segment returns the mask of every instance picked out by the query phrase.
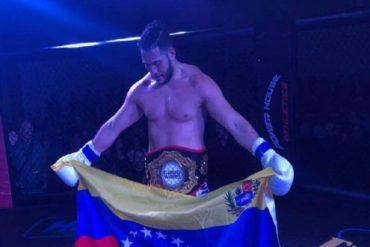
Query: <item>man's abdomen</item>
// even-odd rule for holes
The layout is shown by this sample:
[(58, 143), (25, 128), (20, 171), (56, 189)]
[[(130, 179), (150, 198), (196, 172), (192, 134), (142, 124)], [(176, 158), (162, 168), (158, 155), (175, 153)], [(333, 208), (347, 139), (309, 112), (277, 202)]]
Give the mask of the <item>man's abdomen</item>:
[(193, 121), (191, 122), (169, 123), (155, 124), (148, 122), (149, 147), (148, 151), (159, 148), (172, 145), (176, 145), (196, 149), (205, 149), (203, 137), (204, 131), (204, 124)]

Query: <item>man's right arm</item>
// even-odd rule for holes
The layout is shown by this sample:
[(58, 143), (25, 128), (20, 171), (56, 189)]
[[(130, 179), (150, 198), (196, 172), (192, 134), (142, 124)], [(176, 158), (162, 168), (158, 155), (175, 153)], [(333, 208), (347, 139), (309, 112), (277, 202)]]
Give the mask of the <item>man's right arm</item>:
[[(99, 157), (102, 152), (109, 148), (120, 133), (138, 120), (144, 114), (136, 102), (136, 98), (139, 90), (138, 89), (140, 82), (138, 82), (131, 87), (127, 95), (124, 103), (118, 111), (105, 123), (101, 127), (93, 140), (88, 142), (77, 152), (61, 157), (58, 162), (62, 161), (66, 162), (71, 160), (75, 160), (89, 166)], [(63, 182), (72, 187), (76, 185), (78, 181), (78, 176), (73, 167), (65, 166), (57, 171), (57, 174)]]

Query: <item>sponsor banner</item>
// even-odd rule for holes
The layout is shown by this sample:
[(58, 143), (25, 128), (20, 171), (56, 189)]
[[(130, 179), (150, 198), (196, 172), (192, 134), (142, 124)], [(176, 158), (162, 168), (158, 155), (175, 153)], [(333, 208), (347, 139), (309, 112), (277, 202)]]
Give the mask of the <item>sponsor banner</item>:
[(289, 120), (289, 106), (288, 101), (289, 95), (288, 84), (280, 74), (275, 74), (272, 78), (268, 85), (264, 96), (263, 109), (263, 117), (265, 129), (271, 142), (277, 149), (281, 150), (285, 150), (289, 142), (290, 137)]

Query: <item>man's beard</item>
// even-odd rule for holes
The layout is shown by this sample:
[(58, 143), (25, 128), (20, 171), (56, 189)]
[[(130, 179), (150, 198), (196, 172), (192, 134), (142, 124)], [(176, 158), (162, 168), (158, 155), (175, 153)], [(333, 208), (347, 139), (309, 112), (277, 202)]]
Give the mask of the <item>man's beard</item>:
[(163, 82), (159, 84), (163, 85), (167, 84), (171, 79), (173, 75), (173, 70), (174, 72), (173, 66), (169, 58), (167, 56), (169, 67), (166, 72), (165, 74), (165, 78)]

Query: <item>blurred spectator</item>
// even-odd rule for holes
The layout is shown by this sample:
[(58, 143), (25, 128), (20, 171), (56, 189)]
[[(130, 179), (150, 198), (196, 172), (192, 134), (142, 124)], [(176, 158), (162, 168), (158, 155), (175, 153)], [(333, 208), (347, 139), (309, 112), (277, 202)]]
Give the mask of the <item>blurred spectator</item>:
[(132, 140), (130, 143), (130, 147), (127, 149), (126, 154), (126, 160), (128, 161), (129, 169), (127, 169), (125, 174), (123, 174), (124, 177), (137, 182), (142, 183), (146, 181), (144, 181), (145, 177), (144, 171), (145, 159), (145, 149), (142, 144), (141, 134), (139, 134), (140, 132), (137, 135), (133, 136)]
[(124, 165), (126, 163), (124, 149), (124, 142), (122, 138), (118, 138), (115, 142), (114, 147), (115, 154), (117, 162), (122, 165)]
[(134, 150), (133, 155), (133, 161), (131, 164), (131, 168), (128, 173), (124, 175), (126, 178), (139, 183), (146, 183), (145, 172), (144, 173), (145, 167), (145, 152), (141, 149), (137, 150)]
[(145, 153), (145, 149), (141, 143), (141, 140), (139, 136), (135, 135), (132, 140), (131, 145), (131, 146), (127, 149), (126, 154), (127, 159), (131, 165), (132, 164), (134, 163), (134, 155), (136, 151), (140, 151), (144, 153)]
[(29, 120), (24, 120), (18, 132), (13, 130), (8, 134), (10, 146), (9, 146), (11, 166), (13, 172), (15, 192), (19, 195), (33, 195), (46, 193), (47, 185), (48, 164), (46, 164), (45, 152), (40, 142), (40, 139), (36, 138), (34, 132), (34, 124)]
[(94, 167), (119, 176), (123, 176), (126, 172), (128, 164), (128, 163), (125, 159), (124, 151), (123, 149), (124, 145), (123, 142), (122, 137), (118, 137), (115, 141), (111, 148), (107, 149), (102, 155), (100, 159), (95, 163), (94, 162)]
[[(133, 140), (123, 138), (121, 135), (115, 142), (113, 146), (104, 152), (102, 156), (94, 165), (96, 167), (103, 170), (108, 172), (128, 179), (136, 182), (143, 183), (145, 182), (145, 174), (144, 170), (145, 166), (145, 149), (139, 144), (141, 143), (137, 135)], [(125, 148), (127, 150), (125, 153)]]
[(207, 146), (208, 146), (209, 167), (208, 172), (209, 185), (212, 191), (213, 190), (232, 182), (243, 179), (263, 168), (258, 164), (257, 160), (240, 147), (233, 138), (226, 130), (226, 129), (215, 122), (215, 133)]
[[(41, 140), (42, 146), (45, 152), (45, 158), (46, 166), (48, 167), (52, 165), (58, 158), (62, 156), (65, 151), (65, 150), (60, 142), (59, 138), (54, 138), (54, 136), (50, 136), (46, 133), (44, 132)], [(55, 175), (55, 172), (51, 169), (47, 168), (48, 183), (47, 186), (48, 192), (59, 192), (63, 191), (71, 190), (69, 187), (65, 186), (66, 185), (59, 180)]]

